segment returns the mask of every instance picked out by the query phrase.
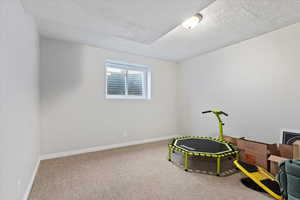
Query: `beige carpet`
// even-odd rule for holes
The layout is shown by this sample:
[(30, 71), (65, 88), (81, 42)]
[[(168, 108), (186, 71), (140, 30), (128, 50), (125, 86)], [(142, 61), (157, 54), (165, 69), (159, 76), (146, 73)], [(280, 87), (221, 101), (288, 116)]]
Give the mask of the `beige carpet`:
[(226, 177), (218, 177), (207, 175), (186, 172), (167, 161), (167, 149), (166, 142), (155, 143), (135, 146), (106, 151), (97, 152), (62, 158), (42, 161), (29, 199), (32, 200), (139, 200), (266, 200), (270, 200), (269, 196), (245, 188), (238, 180), (243, 176), (239, 173)]

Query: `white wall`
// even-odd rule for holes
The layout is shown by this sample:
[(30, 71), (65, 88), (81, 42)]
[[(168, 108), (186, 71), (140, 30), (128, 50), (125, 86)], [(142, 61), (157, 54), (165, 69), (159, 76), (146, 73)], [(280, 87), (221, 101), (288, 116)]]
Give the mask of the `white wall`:
[(39, 112), (38, 97), (38, 36), (35, 25), (31, 17), (25, 14), (19, 0), (1, 0), (0, 3), (0, 100), (0, 200), (18, 200), (26, 196), (26, 190), (30, 184), (33, 173), (39, 157), (39, 123), (38, 118)]
[[(149, 139), (171, 135), (178, 134), (177, 91), (177, 65), (173, 63), (143, 57), (120, 53), (83, 45), (50, 39), (41, 38), (41, 60), (40, 83), (41, 87), (40, 91), (41, 97), (41, 150), (42, 154), (61, 152), (99, 146), (116, 144), (139, 140)], [(106, 59), (109, 59), (134, 63), (148, 65), (152, 68), (152, 100), (105, 100), (104, 95), (105, 91), (104, 84), (104, 63)]]
[(281, 129), (286, 128), (300, 130), (299, 116), (300, 110), (300, 53), (300, 24), (296, 24), (286, 28), (273, 32), (264, 35), (208, 54), (196, 57), (181, 63), (180, 76), (181, 84), (182, 126), (186, 134), (203, 135), (217, 135), (217, 121), (211, 116), (202, 115), (200, 112), (208, 109), (222, 109), (230, 114), (226, 122), (225, 131), (226, 134), (236, 136), (243, 136), (268, 142), (278, 142), (280, 139), (280, 133)]

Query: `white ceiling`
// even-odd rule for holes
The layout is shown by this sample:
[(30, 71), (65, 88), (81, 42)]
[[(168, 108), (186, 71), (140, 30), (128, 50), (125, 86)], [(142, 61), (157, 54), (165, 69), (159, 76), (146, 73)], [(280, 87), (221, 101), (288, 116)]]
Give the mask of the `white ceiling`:
[(189, 3), (185, 3), (181, 0), (164, 0), (160, 1), (142, 0), (23, 0), (25, 7), (35, 16), (42, 21), (42, 26), (48, 26), (48, 23), (44, 23), (43, 20), (76, 28), (86, 32), (101, 33), (108, 36), (112, 36), (147, 44), (153, 42), (173, 29), (184, 20), (205, 7), (215, 0), (189, 0)]
[[(104, 48), (135, 54), (169, 60), (179, 61), (239, 42), (295, 23), (300, 22), (300, 0), (188, 0), (190, 1), (178, 0), (94, 0), (22, 0), (26, 10), (36, 17), (41, 34), (48, 37), (79, 42)], [(181, 22), (199, 11), (204, 16), (203, 20), (194, 30), (186, 30), (180, 26)]]

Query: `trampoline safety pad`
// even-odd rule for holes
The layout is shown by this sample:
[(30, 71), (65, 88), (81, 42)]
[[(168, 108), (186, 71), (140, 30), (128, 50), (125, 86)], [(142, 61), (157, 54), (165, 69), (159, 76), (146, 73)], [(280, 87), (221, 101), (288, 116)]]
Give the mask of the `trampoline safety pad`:
[[(175, 163), (175, 158), (179, 158), (179, 162), (181, 162), (185, 170), (187, 171), (191, 169), (192, 166), (196, 171), (205, 171), (209, 173), (209, 174), (213, 173), (219, 175), (226, 170), (230, 170), (235, 168), (233, 164), (233, 159), (236, 159), (238, 156), (238, 151), (234, 149), (230, 143), (223, 140), (218, 139), (210, 137), (192, 136), (181, 136), (173, 139), (171, 143), (168, 144), (169, 150), (169, 156), (168, 154), (169, 161), (174, 161)], [(229, 168), (224, 167), (225, 164), (229, 164), (231, 166)], [(182, 156), (177, 156), (180, 154)]]

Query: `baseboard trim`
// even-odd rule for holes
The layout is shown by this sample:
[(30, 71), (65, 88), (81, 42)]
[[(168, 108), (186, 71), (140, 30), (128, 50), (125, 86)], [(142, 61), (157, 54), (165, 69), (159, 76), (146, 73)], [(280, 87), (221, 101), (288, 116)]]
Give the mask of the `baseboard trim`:
[(50, 159), (63, 157), (75, 155), (92, 152), (107, 150), (123, 147), (131, 146), (135, 145), (148, 143), (161, 141), (170, 139), (176, 137), (180, 136), (178, 135), (169, 135), (171, 136), (166, 136), (162, 137), (149, 139), (136, 141), (122, 143), (110, 145), (101, 146), (97, 146), (83, 149), (69, 151), (56, 153), (52, 153), (43, 155), (40, 156), (40, 160), (46, 160)]
[(24, 195), (22, 199), (23, 200), (28, 200), (30, 194), (34, 181), (35, 178), (38, 171), (38, 170), (40, 163), (40, 158), (37, 162), (35, 167), (31, 178), (26, 190)]

